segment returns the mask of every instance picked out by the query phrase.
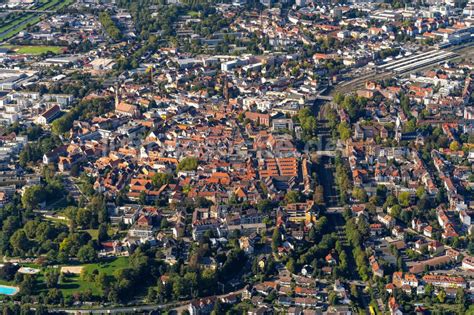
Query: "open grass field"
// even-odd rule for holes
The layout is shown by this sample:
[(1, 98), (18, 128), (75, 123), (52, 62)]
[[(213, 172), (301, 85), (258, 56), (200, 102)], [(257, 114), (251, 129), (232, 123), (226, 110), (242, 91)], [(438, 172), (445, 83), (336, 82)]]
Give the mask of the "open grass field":
[(127, 257), (117, 257), (119, 258), (114, 258), (110, 260), (97, 263), (84, 265), (84, 268), (88, 271), (92, 272), (95, 268), (96, 269), (103, 272), (108, 275), (112, 275), (116, 270), (121, 269), (127, 268), (129, 265), (129, 258)]
[(59, 288), (64, 296), (71, 296), (75, 293), (79, 293), (89, 291), (94, 295), (99, 295), (100, 291), (96, 284), (92, 282), (84, 281), (81, 280), (80, 275), (72, 275), (65, 278), (60, 284)]
[[(75, 274), (64, 278), (66, 279), (61, 282), (59, 288), (62, 292), (64, 296), (70, 296), (77, 292), (84, 292), (85, 290), (89, 290), (95, 295), (100, 294), (100, 290), (95, 283), (83, 280), (80, 275)], [(107, 275), (113, 275), (116, 270), (124, 269), (128, 267), (128, 257), (121, 257), (99, 263), (89, 264), (83, 265), (83, 268), (89, 273), (96, 269), (103, 273)]]
[(14, 46), (6, 45), (4, 46), (0, 46), (0, 48), (7, 48), (12, 50), (19, 54), (39, 55), (44, 53), (51, 52), (55, 54), (59, 54), (63, 52), (65, 48), (60, 46)]
[[(97, 240), (98, 238), (98, 233), (99, 233), (98, 229), (85, 229), (87, 230), (82, 230), (80, 231), (86, 232), (91, 236), (93, 240)], [(109, 236), (109, 237), (113, 237), (117, 231), (117, 228), (115, 228), (109, 227), (107, 232)]]

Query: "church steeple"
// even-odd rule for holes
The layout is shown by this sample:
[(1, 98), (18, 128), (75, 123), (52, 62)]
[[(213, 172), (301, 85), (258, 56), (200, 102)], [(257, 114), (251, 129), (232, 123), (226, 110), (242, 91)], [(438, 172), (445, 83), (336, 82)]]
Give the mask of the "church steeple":
[(225, 99), (227, 105), (229, 104), (229, 100), (230, 96), (229, 97), (228, 82), (228, 78), (226, 74), (224, 77), (224, 81), (223, 86), (224, 84), (223, 91), (223, 95)]
[(119, 89), (120, 87), (118, 81), (115, 87), (115, 108), (117, 108), (120, 102), (119, 95)]

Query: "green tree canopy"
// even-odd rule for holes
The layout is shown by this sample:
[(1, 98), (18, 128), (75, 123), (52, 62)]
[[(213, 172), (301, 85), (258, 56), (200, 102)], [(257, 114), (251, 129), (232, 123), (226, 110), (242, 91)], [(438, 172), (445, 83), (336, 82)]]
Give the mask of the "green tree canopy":
[(177, 166), (178, 171), (193, 171), (197, 169), (198, 165), (198, 159), (195, 157), (186, 157), (179, 162), (178, 167)]

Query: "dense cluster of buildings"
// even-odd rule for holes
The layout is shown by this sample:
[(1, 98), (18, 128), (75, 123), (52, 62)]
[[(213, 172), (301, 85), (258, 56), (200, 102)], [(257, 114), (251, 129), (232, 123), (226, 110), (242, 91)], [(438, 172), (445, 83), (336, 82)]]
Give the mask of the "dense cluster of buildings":
[[(245, 9), (245, 1), (216, 5), (216, 14), (226, 21), (224, 28), (206, 36), (198, 27), (206, 17), (194, 14), (178, 16), (172, 25), (177, 42), (165, 42), (140, 56), (137, 67), (120, 68), (126, 59), (144, 46), (136, 32), (133, 14), (111, 2), (78, 1), (73, 10), (55, 14), (12, 38), (13, 45), (0, 50), (0, 125), (10, 133), (0, 136), (0, 208), (25, 187), (41, 183), (41, 169), (30, 162), (28, 169), (18, 165), (19, 155), (31, 141), (11, 126), (40, 127), (46, 136), (55, 135), (60, 143), (45, 151), (38, 163), (52, 168), (74, 183), (81, 173), (90, 179), (93, 191), (105, 197), (111, 225), (127, 230), (123, 238), (102, 242), (100, 256), (126, 256), (136, 245), (145, 244), (162, 249), (164, 260), (169, 266), (188, 259), (191, 246), (207, 241), (216, 253), (225, 253), (230, 239), (237, 238), (238, 247), (261, 269), (275, 259), (277, 267), (274, 275), (228, 294), (193, 300), (189, 305), (189, 314), (209, 314), (217, 303), (251, 305), (247, 314), (272, 314), (274, 309), (283, 309), (290, 314), (352, 314), (358, 287), (365, 287), (369, 281), (389, 281), (372, 297), (380, 309), (397, 315), (406, 312), (395, 297), (401, 292), (415, 301), (425, 296), (428, 288), (453, 300), (463, 292), (471, 301), (474, 296), (473, 213), (474, 110), (472, 44), (474, 33), (473, 1), (461, 8), (457, 3), (435, 1), (428, 6), (395, 8), (375, 2), (335, 4), (298, 0), (292, 5), (261, 0), (262, 8)], [(312, 242), (309, 233), (317, 228), (324, 210), (347, 221), (354, 219), (368, 230), (363, 247), (371, 280), (338, 280), (338, 266), (342, 259), (334, 248), (321, 249), (324, 259), (291, 270), (284, 263)], [(316, 199), (325, 182), (317, 168), (334, 169), (318, 160), (319, 155), (335, 160), (348, 178), (345, 186), (338, 179), (328, 187), (349, 188), (335, 205)], [(108, 11), (123, 34), (123, 42), (112, 41), (91, 9), (95, 7)], [(38, 55), (17, 52), (15, 46), (38, 45), (62, 46), (61, 52)], [(198, 261), (202, 268), (215, 270), (222, 267), (211, 254)], [(330, 222), (332, 232), (344, 243), (343, 225)], [(87, 112), (86, 104), (108, 104), (104, 112)], [(47, 215), (63, 215), (62, 209), (51, 208)], [(332, 148), (321, 147), (322, 139), (335, 143)], [(159, 16), (159, 8), (150, 7), (150, 17)], [(59, 132), (58, 122), (68, 125), (67, 132)], [(275, 229), (281, 232), (276, 240), (270, 238)]]

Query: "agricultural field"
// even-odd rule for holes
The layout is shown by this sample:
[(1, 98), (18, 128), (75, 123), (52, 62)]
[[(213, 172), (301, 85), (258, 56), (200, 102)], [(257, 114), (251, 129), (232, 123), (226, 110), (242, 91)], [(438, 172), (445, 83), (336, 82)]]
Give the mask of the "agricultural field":
[(75, 1), (73, 0), (43, 0), (38, 2), (35, 6), (27, 11), (11, 13), (7, 18), (0, 26), (0, 42), (4, 41), (14, 36), (25, 29), (38, 23), (48, 12), (44, 11), (56, 11), (69, 5)]

